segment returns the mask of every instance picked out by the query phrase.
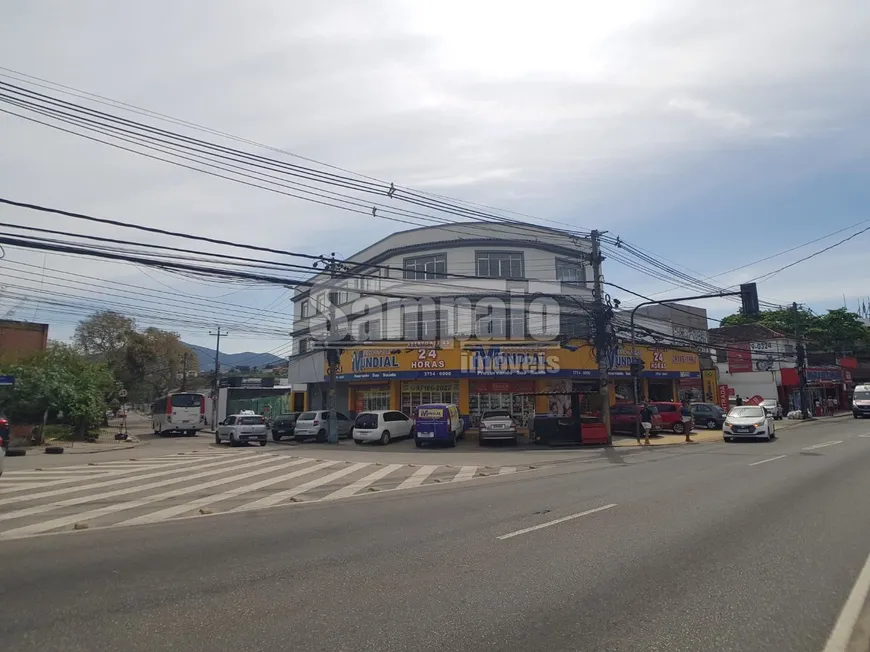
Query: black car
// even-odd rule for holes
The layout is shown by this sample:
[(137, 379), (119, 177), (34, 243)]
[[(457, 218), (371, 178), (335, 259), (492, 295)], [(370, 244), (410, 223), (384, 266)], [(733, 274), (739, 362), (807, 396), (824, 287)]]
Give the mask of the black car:
[(0, 414), (0, 445), (4, 450), (8, 450), (10, 438), (10, 431), (11, 427), (9, 421), (1, 411)]
[(296, 419), (302, 413), (298, 412), (279, 415), (273, 419), (271, 427), (272, 437), (273, 441), (279, 441), (284, 437), (291, 437), (294, 435)]
[(726, 416), (725, 412), (718, 405), (710, 403), (692, 403), (690, 409), (696, 425), (705, 427), (708, 429), (722, 429)]

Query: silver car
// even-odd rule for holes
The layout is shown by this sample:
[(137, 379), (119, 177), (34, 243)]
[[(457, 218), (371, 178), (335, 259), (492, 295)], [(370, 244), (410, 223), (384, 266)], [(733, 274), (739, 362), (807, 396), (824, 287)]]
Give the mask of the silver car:
[(738, 406), (730, 409), (723, 426), (723, 438), (727, 443), (740, 438), (762, 438), (770, 441), (776, 437), (775, 431), (774, 418), (764, 407), (760, 406)]
[(516, 423), (510, 412), (501, 410), (485, 411), (481, 420), (479, 432), (479, 445), (483, 445), (486, 441), (499, 440), (503, 440), (512, 441), (515, 446), (518, 442), (518, 436)]
[[(328, 434), (329, 411), (310, 411), (301, 413), (296, 422), (294, 433), (294, 439), (297, 441), (304, 441), (305, 439), (314, 438), (319, 442), (326, 442)], [(339, 437), (350, 437), (353, 429), (353, 424), (347, 416), (340, 412), (336, 412)]]
[(217, 426), (215, 437), (215, 443), (220, 445), (223, 441), (227, 441), (233, 446), (250, 442), (257, 442), (262, 446), (266, 446), (268, 430), (265, 417), (259, 415), (237, 414), (229, 416)]
[(764, 408), (777, 420), (781, 420), (783, 417), (782, 407), (776, 399), (765, 399), (759, 404)]

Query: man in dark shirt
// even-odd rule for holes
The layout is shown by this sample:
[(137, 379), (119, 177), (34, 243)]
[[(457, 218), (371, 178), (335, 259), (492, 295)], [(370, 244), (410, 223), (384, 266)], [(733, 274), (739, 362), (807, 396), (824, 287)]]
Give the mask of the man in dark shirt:
[[(644, 445), (650, 445), (649, 437), (652, 424), (652, 412), (649, 406), (648, 402), (644, 401), (640, 416), (641, 425), (644, 433)], [(640, 434), (638, 433), (637, 441), (639, 446), (641, 445)]]
[(688, 443), (692, 443), (690, 436), (692, 428), (692, 423), (693, 419), (691, 413), (689, 401), (682, 401), (681, 416), (685, 437), (685, 441)]

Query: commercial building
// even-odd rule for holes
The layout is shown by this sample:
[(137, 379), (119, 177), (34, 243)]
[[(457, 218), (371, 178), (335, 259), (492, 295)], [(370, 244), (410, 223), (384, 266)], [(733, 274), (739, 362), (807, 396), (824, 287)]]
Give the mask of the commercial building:
[[(454, 224), (416, 229), (390, 235), (344, 261), (349, 265), (315, 277), (313, 287), (295, 293), (294, 348), (287, 380), (295, 387), (305, 383), (309, 409), (325, 408), (327, 393), (327, 355), (323, 343), (330, 337), (339, 338), (337, 407), (350, 413), (374, 409), (399, 409), (407, 413), (424, 403), (456, 403), (474, 426), (487, 409), (508, 409), (523, 423), (536, 413), (565, 410), (556, 396), (531, 396), (541, 392), (576, 391), (584, 393), (583, 412), (601, 413), (597, 361), (592, 345), (589, 309), (592, 304), (591, 242), (587, 239), (536, 226), (486, 223)], [(646, 364), (640, 382), (643, 394), (657, 400), (673, 400), (678, 396), (681, 378), (701, 379), (697, 353), (645, 344), (637, 349)], [(625, 347), (613, 355), (609, 403), (630, 397), (632, 352)]]
[(8, 364), (16, 362), (22, 358), (33, 353), (45, 351), (47, 347), (49, 324), (44, 324), (19, 321), (0, 320), (0, 364)]

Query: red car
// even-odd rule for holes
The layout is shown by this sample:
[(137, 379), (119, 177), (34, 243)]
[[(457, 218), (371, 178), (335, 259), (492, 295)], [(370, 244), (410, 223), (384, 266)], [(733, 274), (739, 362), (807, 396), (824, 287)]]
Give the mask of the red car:
[[(682, 413), (683, 407), (681, 403), (675, 402), (654, 402), (653, 404), (658, 410), (661, 417), (662, 425), (664, 430), (670, 430), (677, 434), (685, 434), (685, 426), (682, 420)], [(689, 424), (689, 433), (694, 429), (694, 419)]]
[[(643, 406), (639, 404), (619, 403), (611, 407), (611, 431), (614, 433), (636, 435), (639, 431), (642, 435), (642, 430), (640, 426), (640, 416)], [(660, 432), (664, 426), (655, 404), (650, 404), (650, 409), (652, 413), (652, 426), (651, 433)]]

